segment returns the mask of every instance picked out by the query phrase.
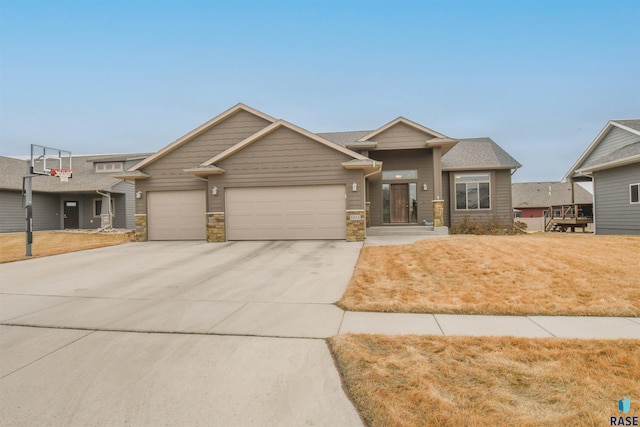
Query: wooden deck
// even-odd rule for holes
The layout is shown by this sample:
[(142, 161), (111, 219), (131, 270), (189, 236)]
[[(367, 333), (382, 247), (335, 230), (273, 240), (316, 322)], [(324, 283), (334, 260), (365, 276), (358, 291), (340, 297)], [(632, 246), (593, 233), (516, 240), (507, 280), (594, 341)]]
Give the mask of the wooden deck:
[[(568, 231), (575, 232), (577, 228), (581, 228), (584, 233), (588, 225), (593, 223), (593, 217), (590, 215), (584, 215), (583, 206), (585, 205), (577, 205), (550, 206), (545, 217), (545, 231), (567, 232)], [(587, 212), (591, 213), (591, 209)]]

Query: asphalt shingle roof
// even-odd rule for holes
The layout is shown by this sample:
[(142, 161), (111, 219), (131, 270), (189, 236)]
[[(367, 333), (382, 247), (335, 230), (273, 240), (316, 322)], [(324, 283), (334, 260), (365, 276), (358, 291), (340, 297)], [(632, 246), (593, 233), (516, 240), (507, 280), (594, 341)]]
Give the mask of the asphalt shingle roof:
[[(32, 179), (32, 185), (33, 191), (57, 193), (74, 192), (93, 192), (97, 190), (110, 191), (112, 187), (122, 181), (113, 177), (115, 173), (95, 173), (93, 161), (129, 161), (147, 156), (149, 154), (120, 154), (113, 155), (73, 156), (72, 162), (73, 177), (66, 183), (62, 183), (59, 178), (41, 175)], [(0, 167), (2, 171), (0, 175), (0, 189), (15, 190), (22, 190), (22, 179), (27, 171), (27, 161), (8, 157), (0, 156)]]
[[(547, 207), (557, 205), (566, 205), (571, 204), (571, 183), (551, 182), (531, 182), (527, 183), (512, 183), (512, 202), (514, 208), (524, 208)], [(580, 204), (588, 204), (593, 202), (593, 195), (576, 183), (574, 190), (574, 202)]]
[(345, 146), (356, 141), (362, 137), (372, 132), (371, 129), (367, 131), (352, 131), (340, 132), (318, 133), (315, 134), (317, 135), (342, 146)]
[(479, 168), (506, 169), (518, 168), (522, 165), (512, 157), (490, 138), (471, 138), (467, 139), (462, 139), (450, 150), (442, 157), (442, 170), (469, 169)]
[[(442, 157), (442, 166), (443, 170), (450, 169), (495, 168), (504, 169), (508, 169), (521, 167), (521, 164), (512, 157), (490, 138), (471, 138), (467, 139), (462, 139), (449, 151)], [(317, 135), (343, 146), (354, 142), (372, 131), (348, 131), (346, 132), (317, 133)]]
[(591, 167), (599, 165), (602, 165), (614, 162), (628, 158), (640, 155), (640, 141), (623, 147), (593, 161), (590, 165)]

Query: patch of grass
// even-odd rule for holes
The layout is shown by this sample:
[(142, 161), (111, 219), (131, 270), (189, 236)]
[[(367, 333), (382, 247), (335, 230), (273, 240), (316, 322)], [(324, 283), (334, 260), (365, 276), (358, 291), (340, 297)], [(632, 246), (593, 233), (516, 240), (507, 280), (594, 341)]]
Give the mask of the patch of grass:
[(363, 248), (349, 286), (339, 304), (346, 310), (363, 311), (513, 315), (580, 315), (603, 316), (640, 316), (640, 282), (634, 266), (640, 265), (640, 236), (609, 236), (549, 234), (510, 236), (451, 236), (447, 238), (423, 240), (410, 245), (369, 247)]
[(369, 426), (488, 426), (505, 425), (520, 426), (609, 425), (609, 416), (618, 416), (617, 400), (625, 396), (636, 402), (640, 399), (640, 343), (636, 340), (529, 339), (505, 337), (473, 337), (340, 335), (330, 339), (329, 344), (350, 397)]
[[(133, 232), (115, 233), (77, 232), (55, 231), (39, 231), (33, 233), (32, 254), (32, 258), (40, 257), (77, 251), (121, 244), (133, 241), (134, 237)], [(0, 252), (0, 263), (29, 259), (30, 258), (25, 256), (26, 240), (25, 232), (20, 233), (6, 233), (0, 234), (0, 247), (3, 249)]]

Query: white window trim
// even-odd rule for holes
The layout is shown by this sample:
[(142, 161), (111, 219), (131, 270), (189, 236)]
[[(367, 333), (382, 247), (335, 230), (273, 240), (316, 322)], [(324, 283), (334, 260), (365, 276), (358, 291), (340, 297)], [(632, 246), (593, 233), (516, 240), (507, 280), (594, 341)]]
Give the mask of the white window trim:
[[(97, 162), (99, 163), (95, 163), (95, 172), (98, 173), (108, 173), (119, 172), (123, 171), (124, 165), (123, 167), (123, 162)], [(111, 168), (109, 169), (106, 168), (106, 165), (111, 165)]]
[[(454, 173), (453, 178), (454, 184), (453, 188), (454, 194), (454, 198), (453, 202), (455, 207), (455, 211), (463, 212), (492, 211), (492, 174), (485, 172), (470, 172), (466, 173), (460, 173), (461, 177), (460, 182), (456, 178)], [(480, 208), (479, 191), (479, 185), (478, 188), (478, 208), (469, 208), (459, 209), (457, 205), (457, 184), (465, 184), (465, 186), (470, 183), (474, 183), (478, 184), (483, 183), (489, 183), (489, 208)], [(488, 181), (466, 181), (461, 178), (466, 175), (488, 175)], [(468, 198), (467, 187), (465, 189), (465, 193)]]
[[(636, 183), (632, 184), (629, 184), (629, 198), (630, 204), (640, 204), (640, 183)], [(632, 194), (631, 190), (633, 186), (637, 186), (638, 188), (638, 200), (637, 202), (633, 202), (632, 199)]]

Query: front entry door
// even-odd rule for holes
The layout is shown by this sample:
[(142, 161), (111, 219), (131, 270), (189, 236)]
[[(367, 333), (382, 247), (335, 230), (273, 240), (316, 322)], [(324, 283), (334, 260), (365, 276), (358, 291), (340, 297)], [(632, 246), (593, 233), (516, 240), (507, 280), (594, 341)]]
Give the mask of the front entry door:
[(79, 229), (79, 201), (64, 201), (64, 229)]
[(390, 184), (390, 223), (409, 223), (409, 199), (408, 184)]

